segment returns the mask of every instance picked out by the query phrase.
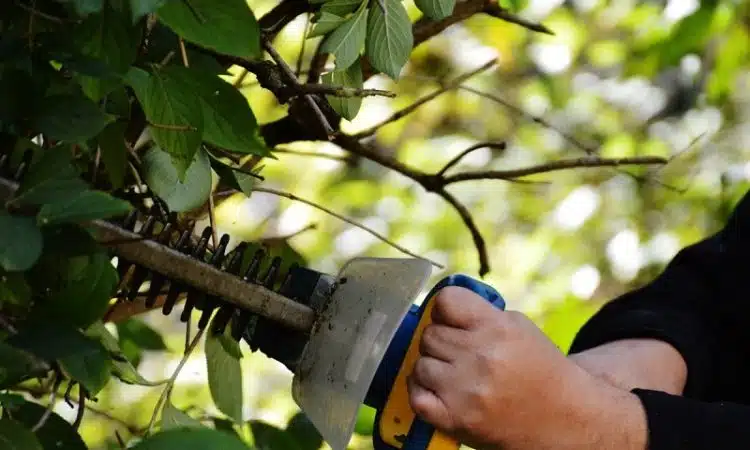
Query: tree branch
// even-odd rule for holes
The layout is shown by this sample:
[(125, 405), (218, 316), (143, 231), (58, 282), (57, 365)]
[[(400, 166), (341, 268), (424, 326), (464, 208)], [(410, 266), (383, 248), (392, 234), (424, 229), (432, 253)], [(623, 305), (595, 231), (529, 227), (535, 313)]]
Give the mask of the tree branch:
[(496, 60), (494, 59), (487, 62), (478, 68), (459, 76), (439, 89), (419, 99), (408, 106), (397, 111), (380, 123), (353, 135), (355, 138), (360, 139), (371, 136), (384, 126), (397, 121), (413, 112), (421, 106), (442, 94), (459, 86), (468, 79), (478, 74), (491, 68), (496, 64)]
[(559, 160), (547, 163), (518, 169), (465, 172), (441, 178), (441, 183), (445, 185), (472, 180), (478, 180), (495, 179), (508, 180), (529, 175), (576, 168), (605, 167), (615, 167), (627, 165), (660, 165), (665, 164), (669, 161), (663, 157), (646, 156), (644, 157), (618, 158), (607, 158), (589, 157), (566, 159)]
[(479, 149), (486, 148), (491, 148), (500, 150), (504, 150), (507, 148), (507, 144), (504, 142), (483, 142), (471, 146), (466, 149), (459, 154), (446, 164), (436, 175), (443, 176), (449, 169), (470, 153)]
[(339, 214), (323, 206), (309, 200), (304, 199), (290, 193), (270, 188), (256, 187), (253, 190), (257, 192), (263, 192), (287, 198), (294, 201), (298, 201), (320, 210), (330, 215), (350, 224), (367, 232), (389, 245), (410, 256), (428, 261), (432, 264), (439, 268), (444, 268), (444, 266), (427, 258), (420, 256), (397, 244), (376, 231), (366, 226)]

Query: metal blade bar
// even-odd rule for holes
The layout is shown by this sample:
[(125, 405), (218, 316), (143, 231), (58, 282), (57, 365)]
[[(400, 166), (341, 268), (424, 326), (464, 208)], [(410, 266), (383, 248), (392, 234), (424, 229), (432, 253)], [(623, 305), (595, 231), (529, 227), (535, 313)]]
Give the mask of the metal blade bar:
[[(216, 296), (241, 308), (297, 330), (308, 331), (312, 328), (315, 318), (313, 309), (257, 284), (246, 282), (234, 275), (220, 270), (208, 264), (190, 257), (171, 248), (146, 239), (139, 235), (102, 220), (85, 222), (93, 232), (96, 240), (110, 248), (118, 256), (166, 276), (171, 280), (176, 280), (210, 295)], [(18, 188), (18, 184), (9, 180), (0, 178), (0, 198), (9, 199)]]

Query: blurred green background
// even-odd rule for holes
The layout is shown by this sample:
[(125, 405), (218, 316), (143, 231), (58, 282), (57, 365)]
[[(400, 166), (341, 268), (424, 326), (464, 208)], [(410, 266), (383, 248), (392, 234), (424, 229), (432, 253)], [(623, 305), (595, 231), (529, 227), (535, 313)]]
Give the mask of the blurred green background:
[[(750, 7), (747, 1), (521, 0), (521, 17), (545, 23), (556, 35), (541, 35), (487, 16), (476, 16), (449, 29), (417, 48), (398, 83), (377, 75), (364, 87), (390, 89), (398, 94), (397, 98), (367, 97), (358, 116), (345, 130), (363, 130), (441, 86), (440, 80), (475, 68), (496, 57), (497, 67), (464, 83), (467, 88), (446, 92), (407, 117), (379, 130), (376, 139), (403, 162), (433, 172), (468, 146), (483, 141), (506, 141), (507, 151), (476, 150), (453, 169), (514, 168), (584, 154), (566, 135), (610, 157), (645, 155), (675, 157), (662, 168), (576, 169), (528, 177), (529, 184), (494, 180), (462, 182), (448, 188), (471, 209), (486, 240), (492, 269), (485, 279), (504, 295), (511, 308), (528, 313), (564, 352), (578, 328), (604, 302), (653, 278), (678, 250), (716, 230), (748, 187), (750, 176)], [(443, 263), (447, 268), (434, 271), (432, 282), (449, 273), (461, 272), (476, 276), (479, 266), (471, 236), (451, 207), (410, 180), (365, 160), (352, 167), (340, 158), (346, 154), (332, 144), (298, 143), (281, 147), (277, 160), (265, 160), (265, 185), (296, 194), (363, 223), (409, 249)], [(232, 234), (235, 242), (289, 235), (314, 225), (278, 247), (289, 255), (296, 253), (312, 268), (335, 273), (347, 259), (357, 256), (403, 256), (398, 251), (361, 230), (302, 203), (259, 192), (248, 198), (236, 194), (217, 205), (219, 229)], [(146, 427), (161, 389), (125, 385), (112, 381), (87, 416), (81, 431), (92, 448), (117, 448), (114, 430), (128, 437), (128, 427)], [(284, 428), (297, 409), (290, 396), (291, 373), (261, 354), (251, 354), (243, 342), (244, 412), (246, 419), (260, 419)], [(166, 318), (155, 312), (139, 318), (164, 334), (164, 349), (156, 338), (142, 355), (139, 370), (148, 379), (168, 378), (182, 355), (185, 331), (176, 314)], [(182, 370), (171, 398), (176, 406), (194, 415), (219, 414), (213, 407), (206, 380), (206, 365), (201, 345)], [(244, 78), (242, 89), (262, 123), (284, 117), (285, 109), (249, 75)], [(297, 60), (308, 20), (302, 15), (279, 35), (275, 44), (287, 61)], [(259, 17), (277, 3), (273, 1), (252, 1), (251, 6)], [(61, 401), (55, 411), (72, 420), (76, 411)], [(371, 448), (367, 436), (356, 436), (352, 448)], [(316, 40), (305, 41), (305, 61), (312, 55)], [(410, 0), (405, 2), (414, 19), (420, 15)], [(563, 133), (533, 121), (539, 116)], [(367, 434), (367, 415), (358, 431)], [(506, 107), (503, 101), (521, 109), (525, 115)]]

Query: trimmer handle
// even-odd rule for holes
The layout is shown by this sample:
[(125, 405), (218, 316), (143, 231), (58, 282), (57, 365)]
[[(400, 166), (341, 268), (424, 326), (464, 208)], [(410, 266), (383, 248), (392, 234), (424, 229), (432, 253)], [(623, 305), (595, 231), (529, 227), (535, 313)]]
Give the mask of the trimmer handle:
[(400, 448), (404, 450), (458, 450), (460, 446), (458, 442), (438, 431), (430, 424), (416, 417), (409, 404), (406, 382), (407, 376), (413, 371), (414, 365), (419, 355), (419, 344), (423, 331), (432, 321), (431, 312), (436, 294), (442, 289), (449, 286), (459, 286), (470, 290), (484, 298), (497, 308), (504, 310), (506, 306), (504, 299), (495, 289), (483, 282), (465, 275), (457, 274), (444, 278), (432, 288), (417, 312), (419, 320), (406, 354), (387, 401), (378, 421), (380, 426), (379, 437), (392, 448)]

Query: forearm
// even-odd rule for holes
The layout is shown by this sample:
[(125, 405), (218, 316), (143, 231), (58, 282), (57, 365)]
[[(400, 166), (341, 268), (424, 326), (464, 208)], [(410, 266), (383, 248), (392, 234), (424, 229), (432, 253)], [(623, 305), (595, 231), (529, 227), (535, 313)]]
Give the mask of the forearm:
[(623, 339), (598, 346), (569, 356), (573, 361), (588, 372), (612, 384), (628, 391), (637, 388), (661, 391), (672, 394), (679, 395), (683, 392), (687, 376), (687, 367), (683, 358), (675, 348), (665, 342), (654, 339)]

